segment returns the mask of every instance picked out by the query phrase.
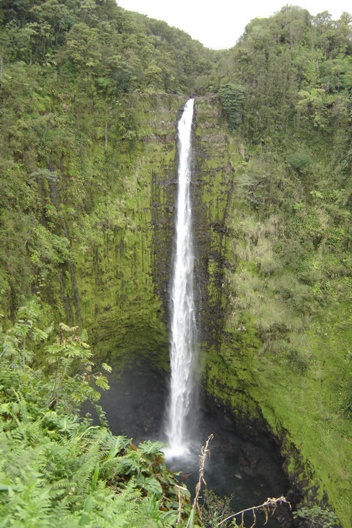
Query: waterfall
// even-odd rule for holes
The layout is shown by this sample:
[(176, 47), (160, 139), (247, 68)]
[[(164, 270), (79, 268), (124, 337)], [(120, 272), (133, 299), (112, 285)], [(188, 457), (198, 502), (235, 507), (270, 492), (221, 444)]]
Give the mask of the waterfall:
[(179, 151), (178, 166), (178, 186), (174, 262), (170, 303), (171, 315), (170, 355), (171, 369), (170, 393), (167, 414), (166, 433), (169, 447), (166, 451), (167, 456), (181, 456), (189, 452), (190, 432), (194, 407), (197, 356), (196, 349), (196, 320), (193, 278), (194, 256), (192, 234), (192, 215), (190, 191), (191, 176), (192, 138), (192, 126), (194, 106), (194, 100), (190, 99), (186, 104), (181, 118), (178, 124), (178, 147)]

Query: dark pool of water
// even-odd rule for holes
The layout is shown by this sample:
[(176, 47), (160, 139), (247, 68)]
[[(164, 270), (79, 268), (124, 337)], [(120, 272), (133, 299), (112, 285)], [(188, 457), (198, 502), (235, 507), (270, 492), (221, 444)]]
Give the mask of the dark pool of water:
[[(233, 420), (207, 402), (203, 402), (199, 417), (199, 439), (189, 457), (167, 461), (167, 465), (173, 470), (181, 473), (180, 479), (184, 478), (189, 489), (194, 490), (198, 478), (200, 449), (210, 434), (214, 435), (205, 467), (205, 478), (208, 488), (221, 496), (231, 496), (231, 510), (237, 511), (261, 504), (269, 498), (288, 494), (289, 485), (281, 467), (282, 461), (274, 445), (268, 437), (260, 439), (257, 434), (252, 439), (250, 429), (244, 437), (236, 432), (236, 425)], [(128, 436), (136, 444), (147, 439), (165, 441), (162, 431), (166, 403), (168, 393), (167, 378), (147, 362), (143, 362), (127, 367), (120, 379), (110, 379), (110, 390), (103, 394), (100, 402), (105, 412), (111, 429), (114, 434)], [(292, 526), (288, 513), (285, 508), (281, 508), (265, 526), (287, 528)], [(258, 517), (257, 527), (264, 526), (265, 517)], [(247, 522), (251, 526), (251, 515)]]

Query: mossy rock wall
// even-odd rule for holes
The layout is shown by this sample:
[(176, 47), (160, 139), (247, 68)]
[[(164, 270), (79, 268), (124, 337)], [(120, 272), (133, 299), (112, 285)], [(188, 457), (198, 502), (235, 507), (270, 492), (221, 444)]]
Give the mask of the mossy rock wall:
[[(321, 508), (335, 511), (342, 526), (349, 527), (352, 516), (351, 503), (351, 421), (343, 412), (343, 393), (341, 389), (348, 380), (349, 361), (346, 352), (349, 348), (350, 330), (341, 321), (347, 321), (346, 305), (327, 298), (327, 307), (321, 315), (303, 313), (298, 299), (296, 305), (280, 293), (293, 286), (293, 294), (298, 296), (304, 287), (293, 276), (289, 267), (284, 268), (275, 251), (275, 245), (284, 243), (284, 226), (278, 215), (273, 214), (261, 219), (248, 201), (248, 167), (251, 161), (240, 133), (228, 134), (222, 125), (221, 112), (216, 99), (205, 98), (197, 101), (195, 141), (196, 155), (196, 212), (196, 238), (199, 255), (201, 302), (201, 324), (203, 331), (203, 382), (205, 390), (212, 399), (231, 413), (239, 428), (244, 422), (257, 438), (261, 430), (269, 429), (285, 459), (285, 467), (294, 489), (302, 493), (308, 506), (318, 503)], [(272, 169), (280, 175), (284, 169), (273, 162)]]
[(135, 351), (150, 356), (164, 354), (168, 343), (166, 302), (171, 256), (173, 213), (173, 197), (176, 174), (176, 152), (175, 129), (177, 113), (183, 102), (181, 98), (162, 96), (139, 101), (140, 125), (138, 132), (140, 146), (122, 170), (128, 171), (128, 190), (126, 194), (125, 219), (124, 225), (111, 232), (105, 233), (98, 248), (83, 259), (78, 258), (77, 269), (80, 278), (78, 286), (81, 300), (82, 318), (90, 322), (93, 338), (101, 352), (113, 351), (114, 356)]
[(201, 341), (204, 349), (215, 343), (220, 343), (223, 324), (223, 316), (224, 300), (223, 296), (224, 270), (227, 264), (226, 257), (226, 221), (229, 203), (231, 202), (234, 172), (230, 162), (230, 155), (227, 132), (221, 121), (221, 113), (218, 97), (210, 95), (196, 98), (195, 108), (194, 153), (192, 183), (193, 187), (194, 219), (197, 289), (199, 300), (199, 326), (201, 330)]
[(100, 357), (110, 356), (113, 363), (122, 357), (130, 361), (137, 357), (146, 356), (166, 367), (168, 360), (167, 303), (170, 272), (174, 214), (174, 197), (177, 176), (176, 127), (178, 112), (185, 102), (185, 98), (175, 96), (142, 95), (134, 101), (135, 119), (137, 123), (137, 136), (135, 144), (126, 154), (106, 152), (102, 155), (115, 157), (115, 174), (107, 194), (99, 195), (95, 198), (94, 208), (87, 223), (90, 229), (90, 242), (77, 244), (72, 236), (74, 286), (70, 276), (71, 304), (74, 308), (73, 318), (87, 328), (95, 350)]

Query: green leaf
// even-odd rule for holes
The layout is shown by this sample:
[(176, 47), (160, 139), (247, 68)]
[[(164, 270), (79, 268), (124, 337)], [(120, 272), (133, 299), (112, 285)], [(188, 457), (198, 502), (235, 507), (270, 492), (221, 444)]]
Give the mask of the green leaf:
[(72, 327), (72, 328), (61, 322), (60, 321), (59, 325), (62, 331), (63, 330), (65, 332), (72, 332), (78, 328), (76, 327)]
[(89, 495), (88, 496), (85, 500), (84, 504), (83, 513), (79, 522), (79, 526), (82, 526), (90, 524), (90, 515), (93, 509), (93, 502), (92, 497), (93, 496)]
[(141, 482), (141, 486), (139, 486), (147, 492), (153, 495), (158, 499), (162, 496), (162, 488), (160, 483), (156, 478), (152, 477), (148, 478), (146, 478)]
[(96, 464), (95, 470), (92, 477), (92, 489), (95, 490), (96, 488), (99, 476), (99, 463)]
[(157, 456), (164, 455), (162, 449), (167, 446), (166, 445), (165, 443), (158, 441), (153, 442), (149, 440), (148, 440), (139, 444), (139, 449), (142, 455), (153, 455)]
[(95, 381), (96, 385), (104, 390), (108, 390), (110, 387), (108, 381), (106, 377), (100, 374), (95, 379)]
[(194, 522), (195, 514), (195, 510), (193, 509), (192, 508), (188, 523), (189, 528), (194, 528)]
[[(93, 502), (91, 494), (90, 496), (89, 494), (85, 501), (84, 506), (84, 512), (91, 514), (93, 507)], [(99, 469), (98, 470), (99, 472)]]

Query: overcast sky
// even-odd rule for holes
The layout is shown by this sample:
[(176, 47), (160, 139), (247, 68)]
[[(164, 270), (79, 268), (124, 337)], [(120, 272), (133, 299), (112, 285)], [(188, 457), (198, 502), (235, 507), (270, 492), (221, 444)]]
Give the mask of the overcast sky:
[(313, 16), (327, 10), (335, 21), (345, 11), (352, 14), (352, 0), (300, 0), (289, 2), (282, 0), (145, 0), (117, 0), (118, 5), (129, 10), (138, 12), (160, 20), (166, 21), (169, 25), (177, 27), (185, 31), (195, 39), (201, 41), (205, 46), (215, 49), (222, 49), (232, 47), (244, 31), (245, 27), (254, 17), (269, 17), (286, 5), (297, 5), (307, 9)]

